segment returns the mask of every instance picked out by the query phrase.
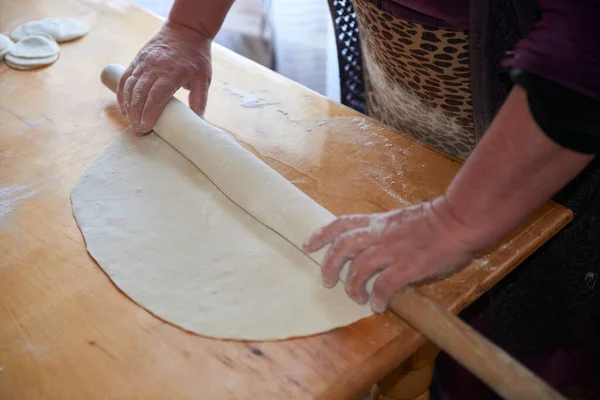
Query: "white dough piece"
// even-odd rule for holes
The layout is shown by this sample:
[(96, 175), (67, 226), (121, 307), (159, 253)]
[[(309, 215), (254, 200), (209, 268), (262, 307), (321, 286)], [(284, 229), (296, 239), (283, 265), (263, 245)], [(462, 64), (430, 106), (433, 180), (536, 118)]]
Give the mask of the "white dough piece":
[(14, 57), (35, 59), (51, 57), (57, 55), (60, 50), (59, 45), (52, 39), (46, 36), (40, 35), (31, 35), (19, 40), (10, 50), (9, 54)]
[(14, 44), (10, 38), (4, 35), (0, 34), (0, 62), (4, 57), (10, 50)]
[(39, 58), (24, 58), (16, 57), (9, 53), (10, 54), (6, 54), (5, 59), (8, 66), (15, 69), (24, 70), (29, 70), (39, 68), (54, 63), (58, 58), (58, 53), (52, 56)]
[(0, 51), (2, 51), (9, 47), (13, 45), (13, 43), (11, 39), (7, 36), (2, 34), (0, 34)]
[(73, 18), (46, 18), (41, 20), (29, 22), (18, 27), (11, 33), (11, 38), (17, 42), (27, 36), (32, 35), (46, 34), (52, 37), (58, 42), (63, 42), (72, 40), (86, 35), (89, 31), (89, 25), (84, 21)]
[(73, 211), (90, 253), (117, 286), (137, 303), (163, 319), (190, 331), (217, 338), (257, 340), (273, 340), (319, 333), (352, 323), (371, 314), (369, 307), (356, 305), (346, 294), (342, 285), (329, 289), (322, 287), (319, 264), (324, 252), (307, 257), (298, 247), (314, 229), (332, 221), (335, 217), (223, 132), (207, 124), (176, 99), (171, 101), (157, 123), (156, 132), (143, 138), (134, 137), (130, 128), (107, 148), (85, 171), (71, 193)]

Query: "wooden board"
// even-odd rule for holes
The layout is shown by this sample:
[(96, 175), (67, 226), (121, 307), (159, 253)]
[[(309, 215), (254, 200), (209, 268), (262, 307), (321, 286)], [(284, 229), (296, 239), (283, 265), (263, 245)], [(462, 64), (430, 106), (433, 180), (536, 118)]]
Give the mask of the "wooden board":
[[(48, 68), (24, 72), (0, 66), (0, 398), (10, 400), (43, 399), (343, 399), (356, 397), (410, 355), (424, 339), (393, 315), (376, 316), (322, 335), (279, 342), (251, 343), (213, 340), (182, 331), (150, 315), (117, 290), (85, 251), (83, 239), (70, 212), (69, 191), (81, 172), (128, 123), (117, 110), (114, 95), (99, 82), (100, 71), (108, 63), (126, 64), (160, 25), (159, 20), (122, 0), (22, 0), (2, 3), (0, 31), (7, 34), (20, 23), (47, 16), (77, 16), (91, 23), (91, 34), (77, 41), (62, 44), (60, 59)], [(239, 141), (309, 195), (336, 214), (383, 211), (432, 198), (443, 191), (460, 164), (412, 140), (222, 48), (214, 48), (214, 77), (206, 116), (210, 122), (231, 132)], [(483, 293), (570, 220), (570, 211), (549, 202), (492, 253), (448, 280), (424, 287), (425, 293), (456, 313)], [(252, 108), (241, 106), (251, 96), (261, 97), (264, 107)]]

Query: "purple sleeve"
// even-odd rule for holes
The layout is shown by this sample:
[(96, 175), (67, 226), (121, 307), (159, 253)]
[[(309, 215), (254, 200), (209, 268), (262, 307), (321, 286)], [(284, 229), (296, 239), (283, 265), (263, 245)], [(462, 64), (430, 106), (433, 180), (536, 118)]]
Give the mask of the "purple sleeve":
[(518, 43), (515, 47), (513, 57), (502, 62), (505, 67), (516, 67), (535, 74), (600, 101), (600, 0), (538, 0), (542, 15), (541, 21), (536, 25), (528, 37)]

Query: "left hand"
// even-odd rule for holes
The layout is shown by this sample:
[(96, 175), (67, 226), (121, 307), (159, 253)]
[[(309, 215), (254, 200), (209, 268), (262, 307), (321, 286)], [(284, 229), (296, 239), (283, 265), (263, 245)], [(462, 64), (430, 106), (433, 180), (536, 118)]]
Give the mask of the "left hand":
[(201, 117), (204, 111), (212, 75), (211, 58), (211, 47), (212, 39), (201, 32), (169, 20), (164, 24), (160, 30), (139, 52), (121, 77), (117, 91), (117, 99), (122, 111), (130, 120), (137, 135), (148, 133), (153, 129), (160, 115), (177, 90), (181, 87), (190, 90), (189, 97), (190, 108)]
[(312, 235), (305, 244), (304, 249), (308, 252), (314, 252), (327, 245), (331, 245), (327, 253), (322, 266), (323, 283), (327, 287), (336, 286), (342, 268), (347, 261), (351, 261), (345, 285), (347, 294), (358, 304), (365, 304), (369, 298), (366, 288), (367, 281), (377, 273), (381, 272), (374, 284), (371, 300), (371, 306), (374, 312), (384, 312), (393, 295), (406, 286), (426, 279), (444, 276), (467, 264), (481, 246), (470, 239), (478, 236), (456, 221), (448, 210), (444, 197), (433, 201), (389, 212), (370, 215), (354, 215), (342, 216)]

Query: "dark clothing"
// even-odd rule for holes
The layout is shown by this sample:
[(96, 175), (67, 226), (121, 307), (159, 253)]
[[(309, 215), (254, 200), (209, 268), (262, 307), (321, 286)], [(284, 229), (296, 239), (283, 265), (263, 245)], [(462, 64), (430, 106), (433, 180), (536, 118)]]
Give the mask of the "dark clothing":
[(592, 154), (600, 153), (600, 125), (599, 120), (600, 102), (580, 93), (535, 74), (530, 73), (514, 67), (511, 71), (512, 80), (527, 91), (530, 110), (534, 119), (545, 134), (560, 145), (581, 153)]
[[(532, 114), (547, 135), (558, 143), (575, 151), (596, 153), (600, 131), (600, 0), (526, 0), (380, 0), (371, 0), (384, 10), (402, 18), (439, 27), (469, 30), (469, 54), (475, 132), (481, 137), (505, 100), (513, 84), (508, 70), (501, 65), (513, 68), (513, 80), (526, 90)], [(463, 313), (462, 317), (558, 389), (562, 390), (574, 384), (595, 387), (600, 336), (600, 158), (596, 158), (581, 174), (555, 196), (554, 200), (574, 211), (575, 218), (572, 223), (525, 261), (482, 298)], [(364, 84), (358, 78), (362, 73), (358, 29), (351, 2), (346, 0), (329, 0), (336, 29), (343, 103), (359, 109), (364, 102)], [(439, 380), (444, 388), (461, 398), (489, 399), (494, 398), (473, 376), (442, 354), (439, 358)], [(506, 61), (508, 52), (515, 50), (514, 56)], [(484, 304), (484, 314), (476, 310)]]
[[(525, 366), (536, 373), (541, 379), (549, 383), (557, 390), (564, 393), (568, 398), (583, 399), (598, 399), (600, 394), (600, 383), (598, 379), (598, 368), (597, 364), (600, 357), (600, 341), (595, 340), (571, 347), (534, 352), (522, 350), (508, 349), (509, 353), (516, 358)], [(484, 400), (500, 400), (498, 396), (475, 376), (459, 365), (445, 353), (441, 353), (436, 360), (438, 390), (442, 399), (447, 400), (471, 399)], [(474, 328), (487, 337), (493, 337), (494, 333), (492, 329), (492, 311), (486, 298), (482, 299), (471, 307), (461, 316), (469, 321)], [(590, 328), (594, 333), (596, 337), (600, 337), (600, 320), (596, 320)]]
[[(503, 44), (512, 42), (511, 38), (520, 40), (494, 56), (499, 61), (492, 69), (493, 74), (501, 73), (501, 67), (516, 69), (520, 74), (514, 74), (515, 82), (527, 89), (531, 110), (535, 119), (546, 134), (556, 142), (575, 151), (592, 154), (600, 152), (600, 55), (600, 1), (596, 0), (540, 0), (521, 4), (504, 1), (499, 5), (492, 5), (501, 15), (493, 18), (517, 18), (513, 21), (501, 20), (502, 25), (521, 29), (510, 32)], [(468, 0), (370, 0), (396, 17), (441, 28), (465, 30), (481, 25), (480, 21), (469, 21), (469, 14), (480, 15), (476, 12), (470, 13)], [(483, 3), (473, 2), (473, 9), (477, 10)], [(481, 53), (489, 53), (490, 48), (480, 48)], [(479, 121), (480, 130), (486, 125)], [(507, 11), (511, 8), (512, 17)]]
[[(600, 0), (538, 0), (540, 20), (526, 36), (514, 46), (514, 55), (503, 63), (507, 67), (516, 67), (533, 73), (600, 101)], [(380, 8), (399, 18), (428, 25), (459, 30), (470, 30), (469, 9), (469, 0), (370, 0), (375, 3), (380, 3)]]
[[(594, 315), (600, 314), (600, 159), (596, 159), (586, 170), (553, 198), (575, 212), (575, 220), (494, 288), (488, 294), (493, 312), (493, 340), (507, 349), (533, 351), (578, 345), (592, 339), (594, 333), (590, 328), (594, 323)], [(573, 61), (561, 66), (553, 66), (552, 73), (568, 69), (574, 78), (566, 89), (564, 108), (572, 102), (567, 98), (570, 87), (581, 87), (581, 82), (588, 82), (579, 93), (595, 102), (600, 89), (600, 67), (597, 63), (600, 44), (592, 44), (600, 39), (600, 35), (596, 34), (600, 19), (589, 21), (587, 15), (596, 15), (600, 1), (584, 0), (547, 1), (523, 0), (471, 0), (468, 8), (469, 22), (471, 80), (475, 129), (479, 136), (483, 135), (513, 86), (508, 71), (501, 65), (508, 51), (531, 52), (531, 56), (519, 57), (513, 66), (526, 69), (544, 62), (517, 61), (545, 56), (550, 64), (555, 61), (555, 55), (543, 37), (533, 33), (539, 25), (542, 33), (552, 29), (547, 22), (538, 24), (540, 15), (539, 6), (545, 6), (549, 21), (563, 30), (565, 38), (573, 38), (568, 50), (572, 60), (592, 60), (590, 64), (579, 70), (580, 61)], [(342, 79), (342, 102), (354, 106), (364, 99), (364, 85), (358, 78), (361, 72), (358, 30), (351, 2), (339, 0), (330, 0), (338, 41), (341, 77), (352, 76), (352, 81)], [(550, 113), (540, 125), (559, 125), (576, 127), (574, 123), (563, 121)], [(523, 86), (531, 95), (527, 98), (543, 98), (535, 87), (524, 82)], [(552, 15), (565, 7), (575, 10), (569, 18)], [(565, 71), (551, 83), (560, 85), (568, 75)], [(571, 20), (572, 15), (581, 18), (580, 26), (575, 27)], [(600, 111), (599, 106), (593, 116), (597, 124)], [(532, 43), (541, 43), (536, 52)], [(569, 146), (567, 142), (561, 143), (560, 138), (554, 138), (558, 143)], [(550, 110), (560, 107), (550, 103)], [(572, 34), (571, 28), (583, 33)], [(588, 13), (580, 12), (587, 6)], [(553, 10), (550, 4), (559, 4)], [(430, 0), (439, 3), (445, 0)], [(346, 32), (351, 32), (349, 41)]]
[[(490, 295), (493, 320), (493, 341), (508, 349), (533, 351), (572, 346), (591, 340), (594, 333), (590, 330), (595, 314), (600, 313), (600, 284), (595, 284), (600, 274), (600, 163), (598, 157), (587, 169), (554, 197), (557, 202), (573, 210), (575, 217), (573, 222), (525, 261), (518, 268), (492, 289)], [(500, 65), (505, 53), (530, 32), (534, 31), (537, 21), (537, 2), (533, 0), (472, 0), (470, 10), (471, 15), (470, 42), (473, 103), (476, 128), (483, 134), (505, 99), (510, 89), (510, 79)]]

